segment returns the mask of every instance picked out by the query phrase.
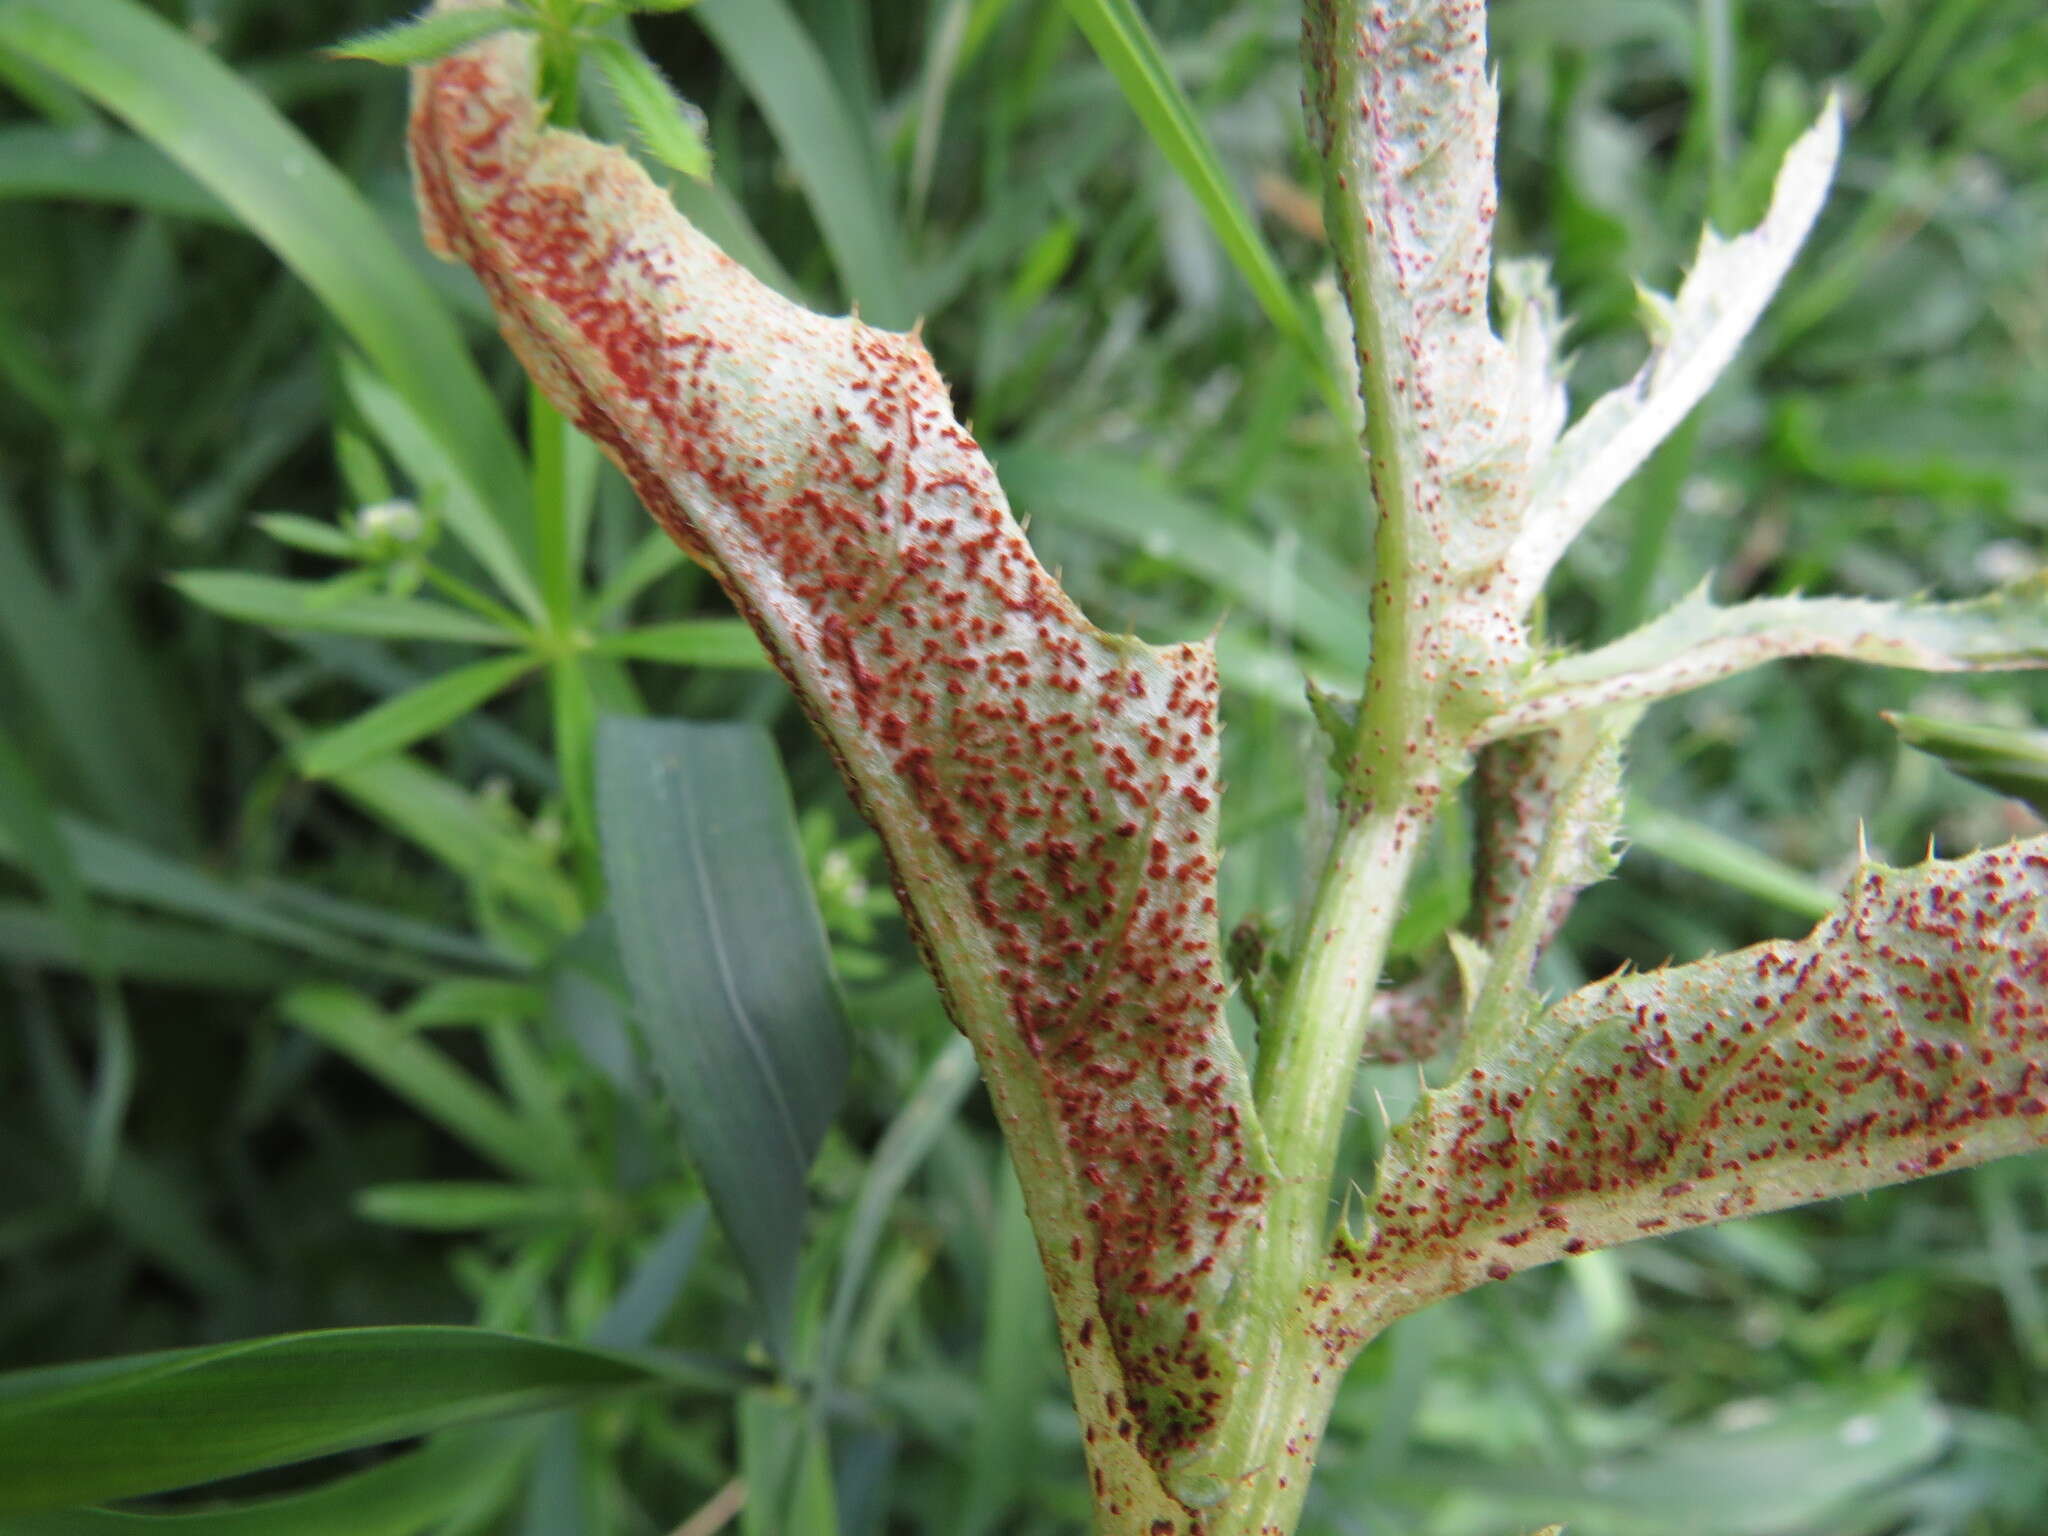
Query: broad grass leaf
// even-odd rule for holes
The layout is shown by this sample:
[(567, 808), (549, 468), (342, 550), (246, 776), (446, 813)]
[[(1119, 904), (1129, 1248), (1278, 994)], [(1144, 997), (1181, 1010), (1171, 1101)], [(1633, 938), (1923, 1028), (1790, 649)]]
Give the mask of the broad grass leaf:
[(794, 1312), (796, 1264), (808, 1208), (806, 1181), (810, 1162), (841, 1099), (848, 1064), (844, 1025), (822, 924), (803, 865), (794, 814), (771, 741), (757, 726), (611, 718), (599, 724), (596, 764), (598, 820), (614, 922), (641, 1029), (722, 1227), (738, 1252), (775, 1346), (786, 1351)]
[(0, 1515), (52, 1510), (173, 1489), (461, 1424), (661, 1386), (669, 1378), (624, 1358), (580, 1347), (476, 1329), (437, 1327), (382, 1327), (299, 1334), (0, 1375)]
[(520, 1436), (480, 1429), (443, 1433), (422, 1449), (303, 1492), (228, 1506), (165, 1514), (126, 1513), (101, 1508), (9, 1517), (4, 1523), (5, 1536), (415, 1536), (437, 1528), (494, 1488), (507, 1489), (524, 1456)]

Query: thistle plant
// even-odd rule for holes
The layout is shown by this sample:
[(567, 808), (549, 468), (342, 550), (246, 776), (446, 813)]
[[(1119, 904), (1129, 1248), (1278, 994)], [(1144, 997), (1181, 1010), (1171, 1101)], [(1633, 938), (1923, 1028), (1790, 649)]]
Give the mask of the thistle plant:
[[(1608, 646), (1567, 653), (1542, 634), (1542, 589), (1566, 548), (1730, 363), (1821, 209), (1842, 136), (1834, 105), (1787, 152), (1763, 221), (1733, 240), (1709, 231), (1676, 294), (1641, 294), (1650, 358), (1629, 382), (1572, 413), (1558, 301), (1539, 262), (1493, 259), (1495, 97), (1478, 0), (1308, 0), (1303, 89), (1356, 370), (1374, 535), (1371, 664), (1355, 698), (1316, 695), (1336, 819), (1326, 856), (1288, 934), (1234, 949), (1235, 979), (1258, 1019), (1251, 1063), (1231, 1037), (1217, 915), (1218, 677), (1204, 642), (1157, 648), (1091, 626), (1034, 556), (919, 338), (807, 312), (763, 286), (698, 232), (625, 154), (546, 124), (532, 39), (506, 30), (416, 70), (411, 152), (428, 241), (479, 274), (510, 343), (549, 400), (623, 469), (660, 525), (722, 584), (800, 700), (886, 850), (903, 910), (955, 1023), (972, 1043), (1020, 1178), (1055, 1308), (1104, 1536), (1283, 1536), (1295, 1527), (1335, 1387), (1358, 1351), (1399, 1316), (1534, 1265), (1643, 1236), (1871, 1188), (2048, 1142), (2048, 839), (1900, 871), (1865, 862), (1810, 936), (1542, 997), (1532, 971), (1577, 893), (1615, 865), (1625, 741), (1646, 705), (1783, 656), (1826, 654), (1927, 671), (2036, 666), (2048, 655), (2048, 590), (2037, 580), (1960, 603), (1782, 597), (1721, 608), (1700, 592)], [(1479, 826), (1473, 919), (1414, 984), (1380, 985), (1404, 890), (1447, 799), (1469, 795)], [(1444, 1054), (1428, 1090), (1393, 1132), (1361, 1206), (1339, 1211), (1340, 1139), (1359, 1060)]]

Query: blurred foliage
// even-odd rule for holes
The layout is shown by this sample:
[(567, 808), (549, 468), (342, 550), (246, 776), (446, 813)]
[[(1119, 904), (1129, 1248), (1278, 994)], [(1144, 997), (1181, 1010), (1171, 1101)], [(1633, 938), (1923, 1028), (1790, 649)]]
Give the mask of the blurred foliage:
[[(738, 665), (715, 586), (666, 555), (623, 485), (532, 422), (534, 482), (576, 532), (533, 634), (599, 631), (609, 645), (476, 672), (490, 616), (428, 572), (480, 590), (477, 521), (405, 439), (385, 361), (208, 192), (65, 82), (6, 50), (0, 4), (0, 1052), (0, 1365), (16, 1367), (324, 1326), (480, 1322), (543, 1336), (733, 1356), (725, 1386), (561, 1416), (482, 1461), (476, 1496), (422, 1530), (657, 1533), (747, 1487), (747, 1532), (1058, 1532), (1085, 1519), (1079, 1453), (1032, 1253), (989, 1116), (892, 908), (877, 852), (776, 679)], [(636, 24), (641, 43), (707, 122), (717, 185), (678, 188), (691, 215), (789, 290), (894, 323), (917, 316), (965, 415), (1006, 463), (1040, 549), (1096, 620), (1164, 641), (1221, 629), (1227, 672), (1225, 923), (1290, 909), (1321, 808), (1303, 798), (1315, 754), (1289, 654), (1352, 680), (1370, 527), (1348, 434), (1325, 410), (1312, 350), (1280, 330), (1059, 0), (706, 0)], [(1562, 639), (1611, 637), (1717, 570), (1716, 594), (1971, 592), (2035, 568), (2048, 507), (2048, 18), (2035, 0), (1900, 0), (1819, 6), (1498, 0), (1503, 251), (1553, 254), (1576, 330), (1580, 400), (1635, 366), (1632, 276), (1670, 284), (1702, 220), (1747, 225), (1786, 143), (1839, 80), (1852, 118), (1841, 188), (1742, 366), (1598, 523), (1554, 583), (1548, 622)], [(1340, 1398), (1306, 1532), (1482, 1536), (1566, 1518), (1580, 1534), (2023, 1536), (2048, 1506), (2048, 1164), (2035, 1157), (1857, 1201), (1584, 1258), (1433, 1308), (1373, 1347)], [(590, 721), (639, 712), (764, 724), (781, 748), (851, 1030), (846, 1098), (813, 1172), (789, 1370), (771, 1376), (738, 1257), (704, 1215), (705, 1183), (634, 1035), (590, 830)], [(1638, 854), (1579, 907), (1548, 984), (1794, 932), (1865, 841), (1892, 860), (2005, 840), (2033, 816), (1901, 746), (1883, 711), (2018, 729), (2045, 713), (2039, 682), (1953, 683), (1812, 661), (1739, 678), (1653, 712), (1634, 750)], [(414, 281), (463, 318), (506, 419), (524, 416), (524, 386), (463, 278), (419, 249), (402, 163), (403, 81), (317, 50), (392, 15), (383, 0), (157, 0), (156, 8), (287, 115), (358, 189)], [(1162, 0), (1144, 7), (1231, 188), (1302, 296), (1326, 265), (1299, 119), (1293, 0)], [(1454, 827), (1405, 931), (1413, 949), (1455, 921), (1464, 894)], [(1359, 1164), (1414, 1080), (1376, 1069), (1360, 1078)], [(375, 1461), (359, 1453), (234, 1488), (272, 1493)], [(166, 577), (198, 569), (293, 581), (207, 593)]]

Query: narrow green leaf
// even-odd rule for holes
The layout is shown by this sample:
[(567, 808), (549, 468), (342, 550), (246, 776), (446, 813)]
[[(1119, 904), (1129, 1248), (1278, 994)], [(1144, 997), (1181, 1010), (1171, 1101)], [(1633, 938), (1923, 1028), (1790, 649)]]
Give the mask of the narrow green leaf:
[(54, 912), (29, 904), (0, 902), (0, 956), (22, 966), (59, 968), (90, 976), (100, 970), (114, 978), (168, 985), (230, 990), (269, 991), (292, 980), (296, 973), (290, 956), (205, 927), (123, 915), (101, 917), (97, 953), (88, 955), (67, 923)]
[(1045, 1366), (1058, 1355), (1031, 1226), (1012, 1164), (1004, 1157), (997, 1172), (1000, 1181), (984, 1323), (977, 1398), (967, 1482), (959, 1514), (948, 1528), (959, 1536), (977, 1536), (998, 1526), (1039, 1471), (1032, 1420), (1047, 1381)]
[(662, 531), (655, 529), (646, 534), (586, 605), (584, 615), (586, 622), (596, 623), (609, 619), (627, 607), (651, 585), (688, 563), (688, 556)]
[(839, 1531), (825, 1434), (809, 1404), (787, 1392), (756, 1391), (743, 1394), (738, 1411), (739, 1470), (748, 1494), (740, 1511), (739, 1536), (786, 1536), (790, 1533)]
[(2048, 732), (2020, 730), (2009, 727), (1940, 720), (1913, 714), (1887, 712), (1884, 716), (1907, 745), (1935, 756), (1953, 771), (1998, 793), (2022, 800), (2039, 815), (2048, 816)]
[(550, 666), (549, 683), (554, 750), (576, 851), (585, 858), (593, 892), (596, 884), (595, 863), (598, 846), (595, 789), (595, 736), (598, 712), (591, 681), (582, 658), (562, 655)]
[(786, 1349), (793, 1313), (796, 1258), (806, 1215), (806, 1170), (843, 1091), (847, 1062), (844, 1028), (821, 921), (806, 877), (791, 804), (771, 742), (758, 727), (611, 718), (598, 728), (597, 811), (620, 947), (636, 1002), (637, 1015), (721, 1224), (741, 1257), (773, 1343)]
[(420, 1536), (496, 1485), (509, 1484), (523, 1456), (519, 1439), (498, 1432), (445, 1432), (423, 1449), (350, 1476), (338, 1478), (309, 1491), (228, 1507), (158, 1515), (123, 1513), (101, 1509), (13, 1516), (0, 1527), (7, 1536), (238, 1536)]
[(867, 126), (853, 114), (812, 39), (806, 34), (785, 0), (701, 0), (689, 13), (709, 34), (765, 116), (804, 191), (849, 296), (869, 323), (901, 331), (919, 315), (907, 281), (910, 268), (896, 234), (901, 224), (865, 150)]
[(2048, 1145), (2048, 931), (2037, 921), (2048, 898), (2048, 837), (1899, 871), (1869, 863), (1855, 874), (1845, 901), (1804, 940), (1772, 942), (1686, 965), (1600, 981), (1539, 1012), (1530, 998), (1521, 1026), (1469, 1041), (1447, 1085), (1426, 1093), (1389, 1142), (1372, 1198), (1372, 1225), (1356, 1246), (1340, 1242), (1339, 1263), (1358, 1285), (1358, 1306), (1379, 1325), (1433, 1299), (1573, 1252), (1864, 1190)]
[(819, 1355), (822, 1370), (829, 1381), (840, 1370), (856, 1307), (896, 1197), (929, 1154), (978, 1079), (972, 1048), (964, 1036), (950, 1039), (931, 1062), (917, 1088), (896, 1115), (873, 1150), (840, 1245), (838, 1271)]
[(658, 68), (636, 47), (612, 38), (597, 39), (592, 56), (649, 155), (661, 163), (702, 183), (711, 181), (712, 163), (702, 111), (683, 99)]
[(54, 912), (75, 945), (84, 969), (93, 978), (96, 1027), (94, 1083), (88, 1107), (82, 1153), (82, 1181), (92, 1199), (102, 1199), (120, 1149), (120, 1133), (132, 1095), (134, 1072), (133, 1034), (99, 918), (54, 808), (6, 730), (0, 727), (0, 830), (10, 835), (26, 856), (27, 869), (48, 895)]
[(53, 909), (88, 957), (97, 946), (96, 914), (84, 880), (61, 829), (57, 813), (4, 725), (0, 725), (0, 840), (0, 851), (7, 841), (27, 873), (45, 890)]
[(399, 1025), (360, 994), (335, 986), (293, 988), (278, 1002), (287, 1021), (335, 1049), (425, 1113), (434, 1122), (507, 1171), (545, 1184), (564, 1175), (545, 1143), (493, 1093), (453, 1062), (435, 1045)]
[(443, 523), (525, 615), (537, 620), (547, 611), (531, 571), (539, 557), (522, 549), (522, 537), (507, 529), (502, 510), (488, 500), (486, 490), (451, 452), (436, 430), (434, 415), (355, 357), (344, 355), (340, 363), (343, 386), (362, 418), (433, 505)]
[(513, 1019), (532, 1019), (547, 1007), (544, 992), (529, 983), (474, 978), (453, 978), (436, 981), (418, 992), (397, 1017), (408, 1028), (417, 1029), (456, 1024), (469, 1025)]
[(702, 619), (677, 621), (602, 634), (593, 642), (593, 649), (600, 655), (681, 665), (757, 669), (771, 665), (758, 639), (744, 620)]
[(336, 559), (352, 559), (361, 551), (362, 545), (355, 537), (332, 523), (294, 513), (259, 514), (252, 520), (261, 531), (287, 547)]
[(278, 630), (350, 633), (393, 639), (418, 639), (489, 645), (521, 644), (526, 637), (463, 611), (430, 600), (362, 591), (359, 587), (293, 580), (229, 570), (194, 570), (172, 575), (169, 582), (184, 596), (224, 616)]
[[(210, 926), (245, 934), (344, 965), (396, 974), (415, 974), (418, 967), (355, 943), (335, 930), (363, 932), (467, 965), (492, 964), (493, 957), (462, 937), (321, 897), (317, 923), (292, 916), (291, 909), (308, 901), (304, 889), (275, 883), (243, 887), (88, 821), (65, 816), (62, 829), (83, 881), (94, 893), (197, 919)], [(0, 832), (0, 859), (20, 865), (35, 856)], [(240, 946), (225, 952), (247, 957), (260, 974), (270, 975), (273, 958), (266, 952)], [(164, 929), (165, 942), (176, 948), (171, 935), (190, 935), (195, 931), (182, 925)]]
[(1318, 338), (1320, 334), (1287, 281), (1250, 212), (1245, 207), (1193, 109), (1170, 70), (1136, 0), (1067, 0), (1067, 9), (1113, 76), (1154, 142), (1195, 197), (1221, 244), (1273, 324), (1311, 363), (1328, 392), (1334, 377)]
[(129, 681), (148, 674), (138, 643), (114, 604), (92, 601), (84, 591), (51, 580), (26, 535), (26, 524), (0, 491), (0, 649), (21, 689), (12, 702), (29, 710), (16, 728), (26, 733), (33, 721), (40, 745), (59, 754), (65, 796), (108, 821), (162, 846), (177, 847), (190, 841), (183, 812), (182, 766), (166, 748), (177, 738), (169, 717), (173, 695)]
[(500, 409), (474, 365), (448, 313), (357, 192), (273, 106), (177, 27), (130, 0), (5, 0), (0, 5), (0, 47), (17, 52), (85, 91), (167, 154), (226, 204), (307, 283), (355, 341), (427, 422), (480, 500), (512, 531), (524, 528), (526, 501), (519, 454)]
[(440, 58), (493, 34), (515, 28), (531, 30), (535, 21), (530, 15), (506, 9), (437, 11), (410, 21), (360, 31), (327, 50), (334, 56), (386, 65), (409, 66)]
[(391, 755), (339, 771), (331, 780), (336, 788), (469, 881), (479, 918), (493, 942), (525, 959), (537, 960), (584, 920), (576, 887), (556, 868), (556, 850), (521, 830), (477, 796), (406, 755)]
[(308, 778), (325, 778), (406, 747), (438, 731), (494, 697), (541, 665), (537, 657), (524, 654), (478, 662), (453, 670), (390, 699), (345, 724), (304, 739), (294, 747), (294, 756), (301, 772)]
[(700, 1200), (686, 1208), (642, 1257), (588, 1340), (599, 1348), (630, 1349), (643, 1348), (653, 1340), (694, 1267), (709, 1217), (709, 1207)]
[(538, 1411), (662, 1385), (664, 1378), (626, 1359), (574, 1346), (473, 1328), (381, 1327), (298, 1334), (0, 1375), (0, 1515), (52, 1510), (173, 1489), (505, 1415)]
[(1635, 846), (1693, 873), (1720, 882), (1808, 920), (1816, 920), (1833, 909), (1837, 895), (1807, 874), (1696, 820), (1631, 800), (1626, 815), (1626, 829)]
[(357, 1214), (366, 1220), (386, 1225), (432, 1231), (459, 1231), (547, 1223), (564, 1225), (587, 1213), (582, 1195), (571, 1189), (482, 1182), (435, 1181), (374, 1185), (359, 1191), (354, 1201)]

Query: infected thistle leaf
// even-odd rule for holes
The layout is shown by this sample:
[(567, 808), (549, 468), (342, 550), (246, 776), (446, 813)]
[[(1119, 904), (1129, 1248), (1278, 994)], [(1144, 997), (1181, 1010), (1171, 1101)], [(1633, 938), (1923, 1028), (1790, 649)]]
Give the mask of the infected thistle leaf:
[(1482, 727), (1480, 739), (1493, 740), (1554, 725), (1575, 715), (1668, 697), (1781, 658), (1822, 655), (1929, 672), (2041, 668), (2048, 663), (2048, 576), (2035, 576), (1974, 599), (1951, 602), (1903, 602), (1843, 597), (1760, 599), (1725, 607), (1712, 603), (1703, 584), (1667, 612), (1611, 644), (1546, 663), (1526, 678), (1513, 704)]
[(1506, 564), (1510, 600), (1518, 613), (1527, 610), (1565, 549), (1666, 436), (1679, 425), (1727, 367), (1791, 266), (1825, 199), (1841, 147), (1840, 107), (1831, 99), (1815, 124), (1790, 147), (1778, 172), (1769, 209), (1758, 226), (1733, 240), (1704, 229), (1693, 265), (1674, 298), (1643, 289), (1640, 296), (1653, 353), (1634, 378), (1596, 401), (1564, 435), (1542, 465)]
[(1154, 648), (1092, 627), (1035, 559), (919, 340), (804, 311), (758, 283), (694, 229), (625, 154), (540, 124), (530, 43), (500, 37), (416, 74), (411, 149), (429, 244), (477, 271), (510, 343), (556, 406), (603, 447), (673, 538), (717, 576), (802, 701), (889, 853), (903, 906), (958, 1024), (974, 1043), (1028, 1193), (1098, 1476), (1129, 1505), (1160, 1511), (1157, 1530), (1182, 1532), (1186, 1508), (1221, 1493), (1199, 1463), (1248, 1362), (1236, 1267), (1262, 1220), (1271, 1175), (1244, 1074), (1223, 1019), (1215, 901), (1216, 675), (1206, 644)]
[(1372, 1229), (1338, 1256), (1359, 1283), (1356, 1306), (1376, 1326), (1440, 1297), (1562, 1256), (1662, 1232), (1856, 1192), (2048, 1144), (2048, 837), (1902, 871), (1868, 864), (1855, 875), (1843, 908), (1801, 941), (1774, 942), (1697, 963), (1593, 984), (1532, 1018), (1524, 1028), (1467, 1051), (1450, 1083), (1428, 1093), (1393, 1135), (1375, 1187)]
[(1377, 499), (1384, 519), (1403, 522), (1416, 565), (1467, 575), (1483, 570), (1503, 550), (1528, 466), (1530, 426), (1518, 413), (1520, 361), (1489, 328), (1488, 303), (1496, 187), (1493, 157), (1498, 100), (1486, 67), (1483, 0), (1403, 0), (1367, 7), (1330, 0), (1309, 0), (1303, 21), (1310, 124), (1336, 181), (1329, 192), (1333, 243), (1353, 317)]

